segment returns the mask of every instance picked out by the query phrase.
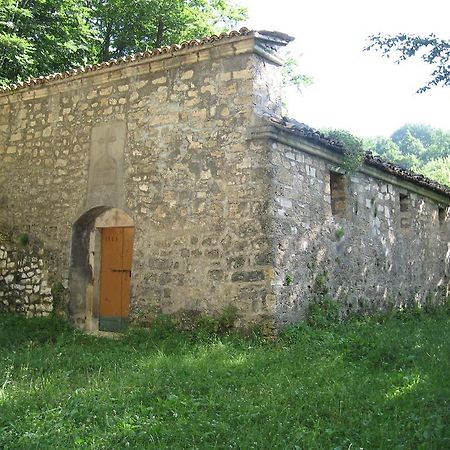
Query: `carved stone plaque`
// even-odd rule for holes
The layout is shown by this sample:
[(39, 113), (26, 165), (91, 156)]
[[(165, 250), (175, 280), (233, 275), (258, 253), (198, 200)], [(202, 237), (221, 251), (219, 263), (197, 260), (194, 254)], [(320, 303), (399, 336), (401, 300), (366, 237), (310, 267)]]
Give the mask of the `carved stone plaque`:
[(97, 160), (94, 165), (93, 169), (95, 176), (93, 180), (93, 186), (112, 185), (116, 184), (117, 174), (117, 165), (116, 161), (112, 157), (107, 154), (105, 154)]
[(97, 125), (92, 129), (90, 149), (89, 176), (87, 199), (87, 207), (99, 206), (103, 205), (108, 206), (120, 206), (123, 202), (123, 169), (124, 151), (126, 140), (126, 124), (122, 121), (115, 121)]

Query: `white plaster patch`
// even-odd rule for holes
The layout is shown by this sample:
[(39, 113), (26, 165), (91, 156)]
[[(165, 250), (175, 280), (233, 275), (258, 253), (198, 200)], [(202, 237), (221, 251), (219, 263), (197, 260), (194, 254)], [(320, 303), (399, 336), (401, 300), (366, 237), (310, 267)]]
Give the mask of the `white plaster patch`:
[(283, 208), (291, 208), (292, 206), (292, 201), (288, 199), (283, 197), (278, 197), (277, 200)]
[(287, 152), (286, 155), (287, 158), (293, 160), (295, 160), (295, 154), (290, 152)]

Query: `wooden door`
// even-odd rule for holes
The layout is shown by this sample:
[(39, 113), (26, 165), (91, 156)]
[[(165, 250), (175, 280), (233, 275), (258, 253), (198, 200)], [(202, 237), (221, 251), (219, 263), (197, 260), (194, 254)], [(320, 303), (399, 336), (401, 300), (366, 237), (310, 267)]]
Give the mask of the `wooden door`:
[(132, 255), (134, 228), (130, 227), (101, 228), (101, 255), (100, 288), (99, 325), (99, 329), (105, 331), (117, 331), (126, 328), (128, 321), (129, 298), (130, 290)]

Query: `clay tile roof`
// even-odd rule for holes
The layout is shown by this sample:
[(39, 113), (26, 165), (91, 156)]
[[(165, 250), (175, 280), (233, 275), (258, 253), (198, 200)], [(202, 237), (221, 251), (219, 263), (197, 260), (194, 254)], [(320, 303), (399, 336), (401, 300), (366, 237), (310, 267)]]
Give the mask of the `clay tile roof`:
[(219, 34), (183, 42), (180, 44), (176, 44), (134, 54), (129, 56), (94, 64), (68, 70), (62, 73), (57, 73), (28, 79), (6, 87), (0, 87), (0, 93), (19, 90), (36, 85), (45, 84), (57, 79), (71, 78), (84, 73), (96, 71), (116, 65), (124, 64), (143, 59), (148, 59), (163, 54), (173, 54), (182, 49), (199, 46), (237, 37), (251, 35), (252, 31), (244, 27), (237, 31), (236, 30), (226, 33), (224, 32)]
[[(380, 157), (368, 151), (365, 155), (365, 163), (378, 169), (436, 192), (443, 195), (450, 197), (450, 187), (441, 184), (422, 175), (403, 168)], [(325, 147), (331, 150), (341, 153), (344, 151), (344, 146), (340, 141), (327, 136), (319, 131), (312, 128), (305, 124), (289, 118), (276, 116), (269, 116), (268, 120), (277, 127), (290, 132), (311, 142)]]

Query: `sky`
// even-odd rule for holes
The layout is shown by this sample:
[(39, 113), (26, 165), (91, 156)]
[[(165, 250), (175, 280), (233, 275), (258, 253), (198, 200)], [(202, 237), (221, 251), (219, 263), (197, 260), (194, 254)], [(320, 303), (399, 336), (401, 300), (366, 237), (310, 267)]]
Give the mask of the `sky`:
[(433, 68), (418, 59), (395, 64), (393, 59), (383, 58), (379, 52), (363, 52), (368, 35), (382, 33), (396, 34), (402, 32), (427, 35), (433, 33), (444, 39), (450, 39), (450, 0), (370, 0), (236, 0), (236, 3), (248, 7), (249, 19), (242, 24), (254, 30), (278, 30), (296, 38), (289, 46), (290, 54), (297, 59), (300, 72), (313, 77), (315, 84), (304, 89), (301, 95), (290, 89), (287, 98), (289, 116), (316, 128), (344, 128), (359, 136), (389, 136), (405, 123), (422, 123), (450, 131), (450, 87), (436, 87), (422, 94), (415, 93), (427, 80)]

